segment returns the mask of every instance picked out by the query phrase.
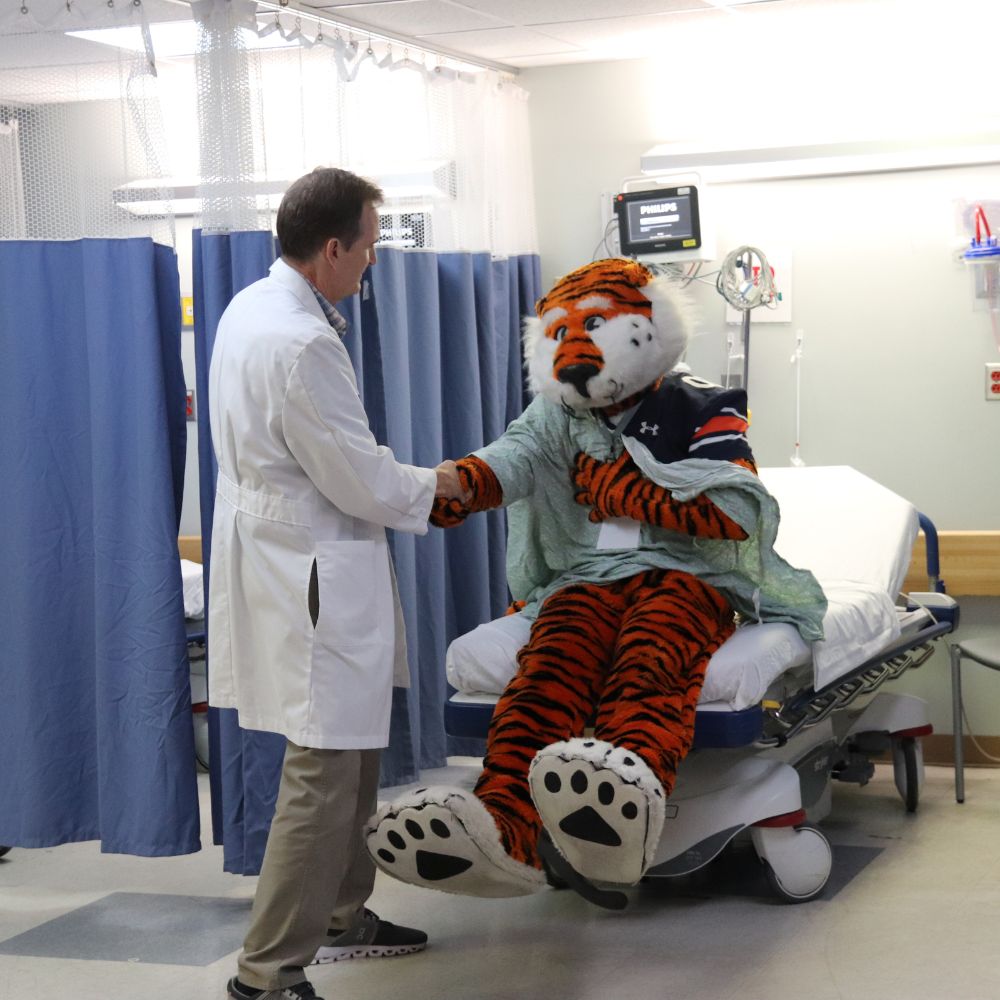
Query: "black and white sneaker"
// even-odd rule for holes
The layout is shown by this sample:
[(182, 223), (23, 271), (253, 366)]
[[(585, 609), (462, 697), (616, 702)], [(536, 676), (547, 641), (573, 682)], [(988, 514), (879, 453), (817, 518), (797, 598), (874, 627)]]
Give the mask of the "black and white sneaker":
[(397, 956), (422, 951), (427, 945), (427, 934), (419, 930), (400, 926), (381, 919), (369, 910), (365, 909), (357, 926), (352, 929), (338, 933), (331, 932), (325, 945), (318, 949), (312, 964), (326, 964), (347, 959)]
[(305, 980), (292, 986), (268, 990), (254, 988), (241, 983), (237, 977), (232, 977), (227, 986), (228, 995), (231, 1000), (322, 1000), (315, 992), (312, 984)]

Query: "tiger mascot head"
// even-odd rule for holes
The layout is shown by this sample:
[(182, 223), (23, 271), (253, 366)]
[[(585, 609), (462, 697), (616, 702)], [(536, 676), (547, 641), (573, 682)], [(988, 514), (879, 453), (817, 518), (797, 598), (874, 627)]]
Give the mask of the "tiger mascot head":
[(652, 385), (679, 361), (687, 345), (689, 333), (689, 307), (674, 278), (655, 276), (648, 268), (631, 259), (603, 259), (583, 266), (562, 277), (535, 305), (537, 316), (526, 319), (524, 340), (526, 363), (531, 391), (577, 411), (612, 408)]

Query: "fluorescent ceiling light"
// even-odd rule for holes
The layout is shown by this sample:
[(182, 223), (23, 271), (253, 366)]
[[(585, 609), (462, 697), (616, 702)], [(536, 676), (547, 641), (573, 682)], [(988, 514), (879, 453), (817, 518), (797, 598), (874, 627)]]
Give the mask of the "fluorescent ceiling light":
[[(192, 21), (174, 21), (151, 24), (150, 28), (155, 56), (159, 58), (167, 58), (192, 55), (198, 51), (198, 26)], [(139, 26), (121, 26), (109, 28), (65, 32), (70, 36), (131, 51), (142, 52), (145, 48)], [(296, 47), (296, 41), (288, 41), (277, 32), (261, 37), (249, 29), (240, 29), (246, 49), (270, 49)]]
[(642, 173), (655, 173), (698, 170), (708, 181), (725, 182), (886, 172), (996, 163), (1000, 162), (1000, 145), (995, 138), (980, 135), (961, 141), (917, 142), (869, 141), (763, 147), (754, 149), (702, 147), (690, 144), (662, 144), (647, 151), (639, 158)]
[[(113, 199), (117, 206), (137, 216), (159, 216), (169, 214), (185, 216), (201, 213), (203, 204), (201, 194), (205, 193), (210, 200), (219, 200), (234, 196), (241, 198), (251, 195), (244, 183), (220, 183), (201, 186), (195, 178), (140, 179), (115, 189)], [(440, 199), (444, 194), (440, 188), (427, 184), (397, 185), (381, 184), (387, 201), (379, 208), (380, 216), (428, 214), (434, 210), (433, 199)], [(292, 180), (258, 180), (253, 183), (253, 195), (257, 209), (262, 210), (276, 209)]]

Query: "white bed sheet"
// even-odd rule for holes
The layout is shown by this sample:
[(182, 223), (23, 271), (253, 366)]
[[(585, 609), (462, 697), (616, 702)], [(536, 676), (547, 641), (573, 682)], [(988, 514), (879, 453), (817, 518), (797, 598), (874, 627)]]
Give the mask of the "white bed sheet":
[[(869, 588), (843, 584), (825, 586), (830, 604), (823, 623), (827, 638), (810, 649), (793, 626), (783, 623), (748, 624), (738, 629), (710, 660), (700, 703), (723, 703), (735, 711), (758, 704), (774, 681), (788, 670), (814, 662), (814, 670), (821, 679), (821, 687), (873, 657), (901, 633), (897, 611), (885, 593)], [(516, 654), (528, 639), (531, 623), (519, 615), (512, 615), (484, 624), (451, 644), (446, 659), (448, 681), (465, 694), (500, 694), (516, 671)]]
[(181, 558), (181, 567), (185, 615), (186, 619), (195, 619), (203, 617), (205, 609), (203, 575), (203, 568), (201, 564)]
[[(813, 662), (814, 686), (820, 689), (873, 657), (901, 634), (900, 619), (894, 604), (909, 566), (918, 527), (917, 513), (913, 505), (850, 467), (760, 469), (761, 477), (781, 507), (782, 517), (776, 548), (791, 564), (812, 569), (830, 602), (824, 621), (825, 638), (809, 648), (792, 625), (781, 623), (750, 624), (741, 628), (712, 656), (699, 704), (739, 711), (759, 702), (776, 679), (787, 670)], [(528, 637), (531, 624), (515, 614), (480, 626), (450, 645), (446, 662), (449, 683), (465, 694), (500, 694), (516, 669), (516, 654)]]

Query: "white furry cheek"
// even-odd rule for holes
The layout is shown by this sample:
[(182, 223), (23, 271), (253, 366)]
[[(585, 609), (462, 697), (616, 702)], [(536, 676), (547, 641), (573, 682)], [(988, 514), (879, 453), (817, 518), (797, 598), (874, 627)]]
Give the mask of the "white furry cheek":
[(564, 386), (554, 380), (551, 379), (537, 387), (537, 393), (550, 401), (558, 405), (571, 405), (564, 398), (566, 390)]
[(589, 388), (593, 399), (602, 399), (601, 405), (619, 401), (644, 389), (672, 367), (682, 354), (684, 344), (680, 338), (670, 337), (664, 338), (647, 320), (640, 323), (631, 323), (623, 329), (621, 324), (599, 340), (599, 345), (605, 357), (606, 363), (600, 379), (591, 381)]
[(532, 391), (536, 393), (542, 392), (551, 399), (551, 385), (558, 393), (558, 385), (553, 376), (553, 366), (557, 345), (553, 340), (543, 339), (536, 344), (534, 352), (528, 360), (528, 368), (529, 384)]

